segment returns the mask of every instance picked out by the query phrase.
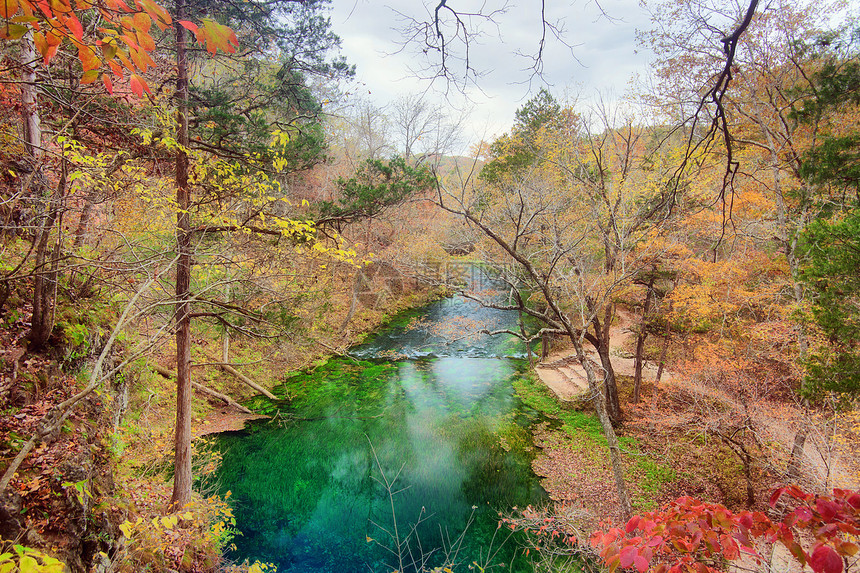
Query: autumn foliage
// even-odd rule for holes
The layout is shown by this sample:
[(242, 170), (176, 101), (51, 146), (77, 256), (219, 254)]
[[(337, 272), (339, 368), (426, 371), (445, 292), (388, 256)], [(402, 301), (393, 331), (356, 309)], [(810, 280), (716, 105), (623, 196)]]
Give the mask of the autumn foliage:
[[(82, 67), (81, 84), (89, 84), (101, 78), (108, 92), (113, 93), (113, 82), (129, 73), (129, 86), (138, 97), (151, 90), (141, 75), (156, 64), (150, 54), (156, 50), (156, 43), (151, 33), (153, 23), (163, 32), (173, 24), (170, 14), (161, 6), (152, 0), (136, 0), (131, 7), (123, 0), (108, 0), (96, 3), (85, 0), (77, 0), (73, 6), (71, 0), (0, 0), (0, 15), (5, 23), (0, 29), (0, 39), (20, 39), (32, 30), (32, 40), (45, 65), (49, 64), (65, 41), (76, 49)], [(200, 25), (185, 20), (178, 23), (194, 33), (197, 39), (213, 55), (218, 48), (229, 53), (234, 53), (239, 42), (231, 29), (211, 19), (203, 19)], [(98, 26), (91, 26), (90, 22), (100, 22)]]
[(860, 531), (860, 492), (834, 488), (832, 495), (814, 495), (794, 486), (776, 488), (770, 499), (770, 506), (776, 510), (786, 507), (782, 520), (773, 519), (761, 511), (733, 512), (719, 504), (703, 502), (689, 497), (682, 497), (658, 511), (644, 513), (631, 518), (624, 529), (616, 528), (595, 532), (589, 540), (609, 570), (630, 569), (641, 572), (670, 573), (694, 572), (703, 573), (719, 571), (726, 561), (743, 561), (760, 565), (766, 560), (765, 554), (777, 544), (782, 545), (800, 565), (809, 567), (816, 573), (841, 573), (851, 568), (851, 561), (860, 551), (856, 538)]

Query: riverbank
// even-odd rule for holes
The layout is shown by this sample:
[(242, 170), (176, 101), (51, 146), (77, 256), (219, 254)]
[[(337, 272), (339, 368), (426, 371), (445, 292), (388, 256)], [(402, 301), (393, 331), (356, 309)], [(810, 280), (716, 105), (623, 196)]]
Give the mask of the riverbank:
[[(733, 509), (747, 508), (766, 509), (769, 492), (781, 482), (798, 482), (811, 491), (825, 491), (833, 487), (856, 489), (860, 484), (858, 461), (858, 425), (855, 414), (829, 415), (799, 406), (788, 394), (771, 393), (753, 400), (741, 400), (720, 377), (704, 378), (696, 368), (685, 364), (686, 373), (666, 369), (659, 384), (655, 383), (656, 368), (645, 368), (641, 403), (631, 404), (633, 372), (631, 314), (621, 312), (619, 323), (612, 327), (610, 355), (618, 380), (625, 421), (618, 431), (624, 451), (625, 471), (635, 510), (650, 510), (684, 495), (721, 503)], [(535, 369), (536, 380), (548, 391), (541, 410), (562, 420), (561, 429), (542, 427), (533, 434), (542, 454), (534, 461), (535, 472), (544, 477), (543, 484), (561, 513), (573, 508), (595, 522), (605, 518), (619, 520), (605, 442), (596, 427), (589, 432), (587, 422), (571, 423), (590, 410), (584, 371), (569, 352), (557, 351)], [(800, 428), (809, 428), (798, 450), (797, 437)]]
[[(244, 412), (238, 405), (259, 394), (244, 378), (268, 391), (283, 381), (290, 373), (324, 363), (397, 317), (401, 310), (424, 306), (439, 296), (435, 289), (411, 289), (377, 306), (350, 305), (351, 282), (345, 281), (339, 306), (334, 306), (323, 322), (315, 321), (315, 328), (305, 329), (302, 334), (274, 342), (248, 337), (230, 338), (228, 359), (223, 358), (224, 344), (221, 331), (200, 323), (195, 324), (192, 374), (195, 382), (217, 394), (197, 389), (192, 397), (192, 428), (195, 484), (204, 484), (221, 463), (221, 453), (214, 447), (213, 434), (242, 430), (249, 421), (267, 417), (261, 414)], [(129, 390), (127, 410), (114, 438), (122, 447), (123, 456), (115, 460), (112, 470), (121, 493), (116, 496), (117, 504), (127, 509), (120, 512), (115, 527), (141, 518), (145, 524), (164, 514), (171, 492), (169, 473), (172, 463), (172, 430), (175, 413), (175, 380), (172, 376), (175, 366), (172, 351), (167, 346), (163, 351), (152, 354), (148, 362), (136, 366)], [(195, 536), (190, 532), (175, 540), (170, 530), (151, 528), (134, 533), (135, 550), (123, 553), (124, 567), (130, 571), (158, 561), (157, 569), (186, 569), (182, 559), (193, 559), (193, 569), (210, 570), (228, 547), (235, 532), (233, 512), (211, 488), (205, 487), (195, 495), (194, 511), (201, 524), (222, 532), (214, 537), (206, 533)], [(158, 544), (172, 544), (171, 553), (156, 557)], [(230, 362), (232, 368), (219, 367), (218, 362)], [(227, 403), (215, 394), (228, 396), (233, 404)], [(207, 559), (211, 565), (201, 565)], [(243, 571), (234, 567), (229, 571)]]

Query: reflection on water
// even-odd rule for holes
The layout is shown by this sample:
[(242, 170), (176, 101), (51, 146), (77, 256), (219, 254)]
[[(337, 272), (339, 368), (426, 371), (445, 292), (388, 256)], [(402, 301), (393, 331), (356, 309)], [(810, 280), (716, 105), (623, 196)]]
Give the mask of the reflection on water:
[[(492, 331), (505, 328), (518, 329), (515, 314), (484, 307), (473, 300), (456, 296), (444, 299), (427, 307), (422, 313), (406, 323), (397, 323), (377, 334), (368, 342), (350, 350), (350, 354), (359, 358), (375, 358), (387, 356), (407, 358), (438, 357), (495, 357), (524, 358), (526, 351), (524, 344), (514, 336), (490, 336), (486, 334), (475, 334), (481, 330)], [(500, 302), (505, 302), (501, 291), (485, 291), (485, 295), (494, 297)]]
[[(513, 571), (528, 570), (513, 541), (503, 544), (509, 530), (497, 529), (500, 511), (545, 500), (545, 494), (531, 470), (527, 428), (538, 415), (522, 407), (513, 393), (510, 379), (521, 374), (523, 364), (515, 359), (452, 357), (364, 362), (340, 359), (287, 380), (284, 387), (293, 397), (290, 401), (257, 403), (280, 413), (275, 422), (258, 421), (243, 431), (221, 436), (224, 459), (218, 476), (222, 492), (232, 491), (240, 535), (233, 558), (275, 562), (282, 572), (389, 572), (399, 568), (394, 534), (403, 541), (402, 552), (417, 560), (424, 554), (432, 566), (441, 563), (445, 552), (456, 550), (459, 563), (492, 563)], [(437, 308), (431, 307), (427, 315), (447, 316)], [(468, 523), (462, 546), (456, 540)], [(393, 481), (391, 500), (384, 481)]]

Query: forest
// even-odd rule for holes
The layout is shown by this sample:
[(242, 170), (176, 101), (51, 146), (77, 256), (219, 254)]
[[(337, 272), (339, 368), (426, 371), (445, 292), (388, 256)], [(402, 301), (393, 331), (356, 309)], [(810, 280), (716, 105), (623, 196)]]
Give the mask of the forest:
[[(469, 142), (468, 113), (418, 91), (381, 103), (347, 88), (356, 70), (331, 24), (329, 0), (97, 0), (0, 0), (0, 100), (0, 572), (77, 572), (467, 571), (860, 571), (860, 19), (848, 3), (645, 0), (654, 22), (637, 40), (655, 55), (649, 78), (636, 80), (620, 101), (582, 102), (541, 81), (544, 42), (564, 37), (562, 28), (545, 18), (532, 69), (533, 86), (502, 135)], [(431, 83), (448, 91), (481, 84), (473, 48), (485, 39), (473, 27), (517, 7), (444, 0), (427, 4), (427, 21), (403, 18), (404, 45), (424, 57)], [(351, 498), (359, 482), (372, 498), (362, 519), (329, 510), (331, 523), (357, 521), (359, 547), (349, 562), (335, 555), (319, 517), (329, 497)], [(226, 484), (250, 458), (277, 457), (262, 428), (284, 431), (282, 474), (265, 488), (290, 488), (291, 510), (268, 489), (253, 494)], [(460, 523), (433, 547), (420, 539), (432, 500), (403, 501), (402, 490), (448, 492), (435, 478), (454, 478)], [(391, 430), (389, 414), (427, 427)], [(437, 455), (422, 462), (397, 436)], [(442, 417), (431, 422), (426, 404), (439, 402)], [(255, 553), (246, 547), (277, 547), (275, 553)]]

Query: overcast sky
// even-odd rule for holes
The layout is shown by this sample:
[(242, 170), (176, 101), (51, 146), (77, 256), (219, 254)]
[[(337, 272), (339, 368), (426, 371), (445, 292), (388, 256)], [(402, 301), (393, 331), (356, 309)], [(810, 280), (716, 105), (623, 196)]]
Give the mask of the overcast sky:
[[(595, 101), (602, 93), (604, 98), (612, 100), (622, 95), (634, 73), (646, 74), (650, 55), (636, 44), (636, 30), (650, 29), (650, 17), (637, 0), (601, 0), (600, 7), (592, 0), (547, 0), (547, 19), (562, 26), (568, 47), (550, 36), (544, 54), (544, 82), (532, 76), (528, 68), (531, 62), (516, 53), (536, 53), (541, 33), (540, 0), (512, 0), (505, 13), (496, 15), (493, 23), (474, 19), (484, 35), (472, 47), (472, 65), (483, 73), (474, 86), (468, 86), (465, 91), (473, 109), (466, 136), (473, 142), (483, 137), (489, 139), (508, 130), (512, 124), (515, 110), (542, 86), (547, 86), (556, 97), (576, 96), (579, 101)], [(415, 72), (428, 62), (417, 45), (402, 46), (402, 32), (406, 24), (399, 12), (420, 21), (426, 21), (438, 0), (333, 0), (331, 18), (333, 29), (343, 39), (343, 53), (357, 68), (357, 84), (350, 89), (383, 105), (401, 94), (426, 90), (429, 83), (417, 78)], [(442, 99), (441, 91), (448, 87), (448, 100), (452, 106), (465, 105), (457, 90), (437, 80), (430, 90), (433, 98)], [(448, 4), (466, 12), (478, 10), (483, 3), (472, 0), (448, 0)], [(505, 0), (486, 0), (485, 10), (501, 7)]]

